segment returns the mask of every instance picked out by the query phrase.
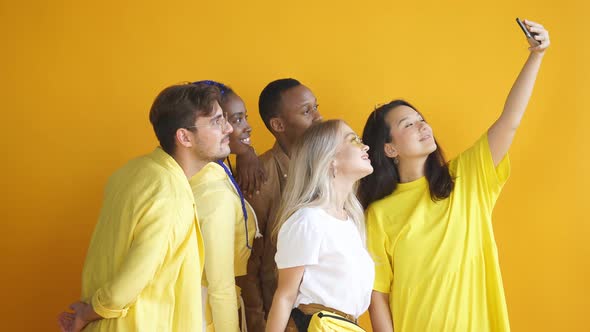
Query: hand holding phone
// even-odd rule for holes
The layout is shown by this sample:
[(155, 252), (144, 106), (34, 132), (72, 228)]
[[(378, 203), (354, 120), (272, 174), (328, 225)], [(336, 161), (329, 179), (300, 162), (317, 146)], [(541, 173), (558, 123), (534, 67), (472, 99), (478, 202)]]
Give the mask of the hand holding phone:
[(535, 47), (540, 45), (542, 43), (541, 42), (535, 39), (538, 33), (530, 32), (527, 26), (518, 18), (516, 18), (516, 21), (524, 33), (531, 47)]

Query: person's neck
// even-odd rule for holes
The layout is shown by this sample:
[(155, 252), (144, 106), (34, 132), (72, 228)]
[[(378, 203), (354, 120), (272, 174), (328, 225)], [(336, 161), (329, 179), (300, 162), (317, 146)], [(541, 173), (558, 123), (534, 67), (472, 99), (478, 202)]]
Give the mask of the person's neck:
[(291, 145), (286, 139), (278, 137), (276, 137), (276, 140), (279, 146), (284, 153), (290, 158), (290, 153)]
[(421, 178), (425, 175), (425, 167), (427, 156), (425, 157), (406, 160), (400, 160), (398, 166), (398, 170), (400, 179), (400, 183), (406, 183), (414, 181)]
[(345, 203), (348, 196), (353, 190), (354, 181), (351, 181), (347, 179), (340, 178), (336, 178), (334, 181), (334, 195), (329, 203), (328, 212), (333, 216), (339, 219), (344, 219), (344, 220), (348, 218), (348, 213), (345, 209)]
[(231, 151), (229, 156), (225, 158), (229, 158), (232, 154), (236, 159), (239, 158), (245, 158), (253, 156), (253, 157), (257, 157), (256, 153), (253, 147), (252, 146), (248, 146), (248, 147), (244, 149), (240, 149), (240, 151), (236, 153), (237, 152)]
[(189, 180), (203, 168), (207, 164), (212, 161), (198, 159), (193, 156), (186, 154), (180, 153), (176, 153), (172, 155), (172, 156), (180, 166), (185, 174), (185, 175)]

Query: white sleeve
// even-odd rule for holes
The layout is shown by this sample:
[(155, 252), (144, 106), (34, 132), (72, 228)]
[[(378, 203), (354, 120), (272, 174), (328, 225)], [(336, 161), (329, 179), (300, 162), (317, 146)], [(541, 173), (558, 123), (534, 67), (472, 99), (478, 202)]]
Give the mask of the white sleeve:
[(313, 213), (296, 213), (288, 219), (279, 231), (277, 242), (277, 250), (275, 260), (279, 269), (318, 264), (320, 249), (322, 241), (322, 233), (318, 227), (314, 224)]

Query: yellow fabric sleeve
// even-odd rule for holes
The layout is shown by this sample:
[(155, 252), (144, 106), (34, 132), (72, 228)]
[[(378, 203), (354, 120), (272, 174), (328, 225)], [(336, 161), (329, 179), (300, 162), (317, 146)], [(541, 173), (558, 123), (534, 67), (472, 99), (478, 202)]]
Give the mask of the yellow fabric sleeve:
[(367, 233), (367, 242), (368, 250), (372, 257), (375, 264), (375, 273), (374, 290), (384, 293), (389, 293), (393, 279), (393, 268), (388, 249), (390, 242), (387, 235), (382, 226), (383, 220), (381, 220), (376, 212), (373, 208), (369, 207), (367, 211), (366, 221)]
[(136, 225), (133, 234), (133, 239), (130, 247), (116, 277), (107, 284), (96, 291), (92, 297), (91, 302), (96, 313), (105, 318), (112, 318), (125, 317), (129, 306), (134, 303), (141, 292), (150, 282), (163, 262), (169, 240), (172, 223), (177, 218), (173, 200), (158, 198), (153, 198), (144, 203), (145, 211)]
[(236, 220), (241, 220), (242, 209), (234, 204), (235, 194), (228, 190), (210, 190), (199, 196), (197, 206), (200, 220), (200, 224), (206, 253), (204, 281), (207, 287), (207, 301), (210, 307), (215, 331), (239, 331), (238, 308), (235, 284), (234, 259), (234, 241)]

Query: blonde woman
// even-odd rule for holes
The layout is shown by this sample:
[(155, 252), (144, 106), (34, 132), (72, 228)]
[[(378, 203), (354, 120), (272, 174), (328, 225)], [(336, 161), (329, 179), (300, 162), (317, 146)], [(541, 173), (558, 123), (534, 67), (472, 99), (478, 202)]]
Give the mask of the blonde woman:
[[(356, 325), (357, 319), (369, 306), (374, 275), (374, 265), (365, 247), (365, 237), (363, 209), (355, 194), (357, 181), (373, 171), (367, 152), (368, 148), (345, 122), (338, 120), (331, 120), (311, 126), (294, 146), (289, 166), (289, 176), (278, 213), (278, 220), (273, 236), (277, 244), (276, 260), (278, 271), (278, 288), (275, 292), (265, 331), (272, 332), (284, 331), (287, 325), (294, 323), (299, 331), (307, 331), (309, 324), (316, 325), (318, 317), (334, 317), (352, 331), (362, 330)], [(326, 316), (316, 314), (321, 311), (331, 313)]]

